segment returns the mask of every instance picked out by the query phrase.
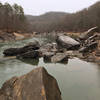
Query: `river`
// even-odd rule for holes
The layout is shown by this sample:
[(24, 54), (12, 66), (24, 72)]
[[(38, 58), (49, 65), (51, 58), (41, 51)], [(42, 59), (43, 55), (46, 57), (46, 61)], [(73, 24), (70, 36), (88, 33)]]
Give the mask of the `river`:
[(44, 63), (42, 58), (41, 58), (38, 60), (21, 61), (13, 58), (4, 58), (2, 53), (4, 49), (12, 47), (19, 47), (24, 45), (29, 42), (31, 42), (35, 39), (40, 41), (40, 43), (44, 43), (48, 41), (48, 39), (46, 38), (31, 38), (33, 39), (28, 39), (14, 42), (2, 43), (0, 43), (0, 88), (4, 82), (14, 76), (19, 76), (29, 72), (30, 71), (38, 66), (42, 66), (46, 68), (49, 73), (57, 79), (62, 95), (62, 99), (65, 100), (100, 100), (100, 66), (97, 64), (86, 62), (81, 60), (77, 58), (71, 59), (69, 59), (68, 64), (64, 64), (56, 63), (58, 64), (48, 63)]

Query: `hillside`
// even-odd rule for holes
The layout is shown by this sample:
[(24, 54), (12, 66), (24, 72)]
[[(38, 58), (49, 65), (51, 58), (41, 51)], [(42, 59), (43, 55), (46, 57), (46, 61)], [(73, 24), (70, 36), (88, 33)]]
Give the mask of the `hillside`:
[(60, 20), (63, 18), (67, 15), (67, 13), (61, 12), (48, 12), (44, 14), (39, 16), (26, 15), (26, 16), (31, 23), (32, 23), (40, 21), (40, 22), (44, 22), (49, 21), (47, 22), (52, 21), (52, 22)]
[(60, 12), (49, 12), (42, 15), (38, 16), (36, 16), (26, 15), (27, 18), (30, 23), (32, 28), (31, 29), (33, 30), (42, 32), (43, 31), (48, 31), (52, 29), (50, 28), (54, 29), (52, 28), (63, 20), (61, 19), (64, 19), (68, 13)]
[(62, 26), (64, 27), (58, 27), (62, 30), (67, 31), (77, 31), (75, 32), (80, 31), (84, 31), (92, 27), (98, 26), (99, 28), (100, 26), (100, 1), (97, 2), (93, 5), (89, 7), (75, 13), (68, 15), (67, 15), (65, 19), (63, 19), (62, 23), (59, 24)]
[(32, 31), (43, 32), (58, 31), (65, 31), (70, 32), (68, 31), (72, 32), (73, 31), (78, 32), (82, 31), (81, 32), (86, 30), (92, 27), (99, 26), (100, 26), (100, 1), (97, 2), (93, 5), (89, 7), (75, 13), (71, 13), (70, 15), (70, 13), (60, 12), (49, 12), (39, 16), (34, 16), (28, 15), (26, 16), (28, 20), (30, 23), (30, 30)]

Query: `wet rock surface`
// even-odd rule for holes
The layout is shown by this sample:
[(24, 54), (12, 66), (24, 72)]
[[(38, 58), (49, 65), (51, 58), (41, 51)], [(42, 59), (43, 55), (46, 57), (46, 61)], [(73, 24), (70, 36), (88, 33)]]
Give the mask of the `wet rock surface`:
[(62, 100), (61, 97), (61, 93), (58, 86), (56, 79), (47, 73), (47, 71), (42, 67), (41, 67), (34, 69), (34, 70), (27, 74), (20, 77), (14, 77), (11, 79), (5, 82), (0, 90), (0, 100)]
[(36, 49), (37, 51), (40, 47), (40, 46), (39, 42), (35, 41), (33, 42), (32, 42), (25, 46), (20, 48), (11, 48), (4, 50), (3, 54), (6, 56), (13, 56), (22, 55), (26, 55), (30, 54), (31, 56), (32, 52), (30, 51), (34, 51), (34, 53)]

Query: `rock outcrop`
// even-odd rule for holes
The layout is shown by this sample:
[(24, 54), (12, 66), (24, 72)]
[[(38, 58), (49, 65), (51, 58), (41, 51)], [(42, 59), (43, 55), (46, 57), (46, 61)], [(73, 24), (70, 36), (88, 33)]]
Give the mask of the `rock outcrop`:
[(59, 46), (60, 46), (67, 49), (68, 50), (75, 50), (79, 48), (80, 47), (80, 43), (72, 38), (68, 36), (62, 35), (61, 36), (57, 36), (57, 39), (56, 40)]
[(61, 100), (61, 93), (58, 86), (56, 79), (54, 78), (50, 75), (49, 75), (45, 69), (41, 67), (35, 69), (34, 70), (27, 74), (20, 77), (14, 77), (3, 84), (2, 88), (0, 90), (0, 100)]
[(32, 42), (25, 46), (20, 48), (11, 48), (4, 50), (3, 54), (6, 56), (15, 56), (24, 54), (28, 53), (29, 55), (29, 51), (31, 54), (31, 51), (38, 50), (40, 47), (40, 45), (38, 41), (33, 41), (35, 42)]
[[(29, 58), (34, 59), (42, 57), (44, 58), (44, 62), (49, 63), (47, 62), (59, 63), (57, 62), (63, 63), (64, 61), (66, 62), (71, 58), (76, 57), (84, 59), (89, 58), (89, 57), (83, 55), (90, 55), (88, 54), (96, 51), (96, 49), (100, 50), (100, 33), (98, 33), (98, 27), (94, 27), (90, 29), (83, 34), (82, 34), (76, 38), (74, 37), (72, 38), (68, 36), (65, 35), (67, 34), (58, 34), (56, 37), (56, 43), (50, 43), (44, 44), (40, 46), (40, 45), (37, 41), (30, 43), (27, 45), (23, 47), (19, 48), (11, 48), (7, 49), (2, 53), (6, 56), (17, 56), (17, 58)], [(99, 55), (99, 53), (98, 53), (94, 55)], [(95, 56), (91, 56), (90, 58), (94, 57)]]

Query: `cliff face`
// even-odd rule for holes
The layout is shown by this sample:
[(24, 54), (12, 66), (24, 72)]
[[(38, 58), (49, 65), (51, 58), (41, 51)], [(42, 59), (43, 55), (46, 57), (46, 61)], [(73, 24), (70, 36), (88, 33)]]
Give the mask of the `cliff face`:
[(41, 67), (35, 69), (34, 70), (27, 74), (20, 77), (14, 77), (6, 82), (5, 82), (3, 86), (0, 90), (0, 100), (61, 100), (61, 95), (56, 79), (54, 78), (50, 75), (49, 75), (45, 69)]

